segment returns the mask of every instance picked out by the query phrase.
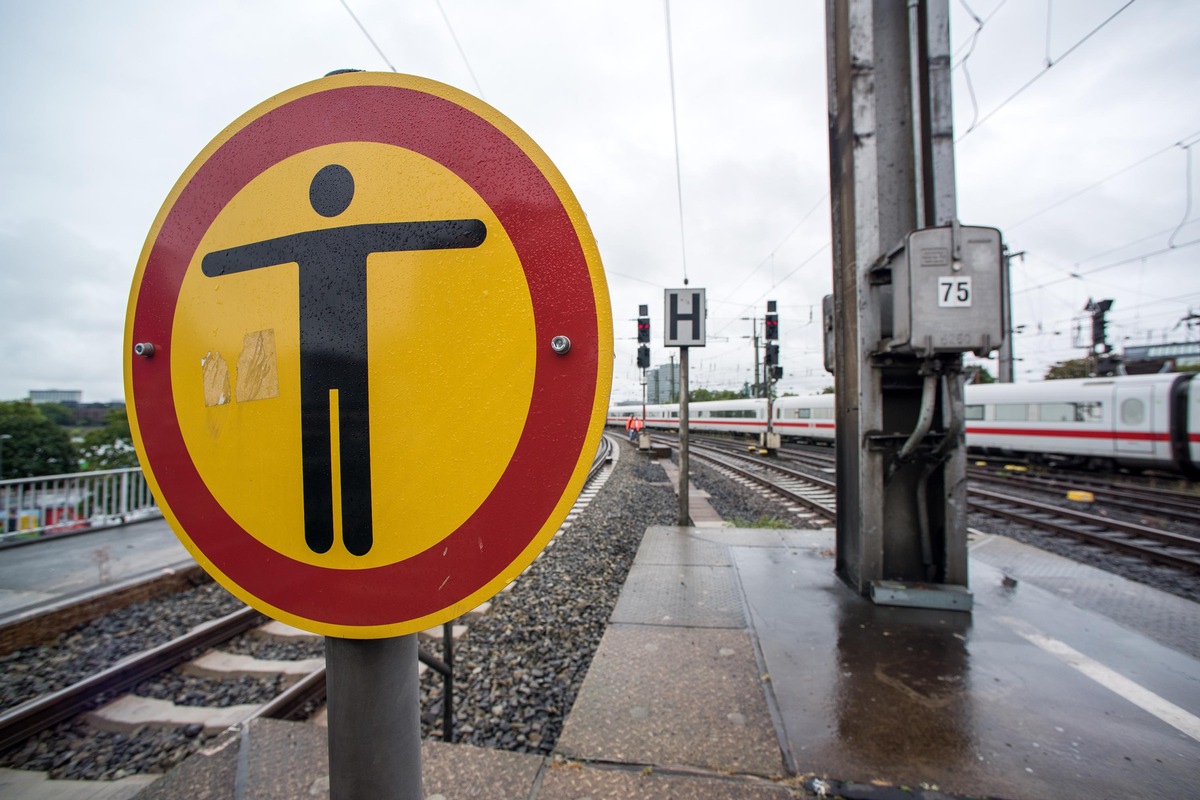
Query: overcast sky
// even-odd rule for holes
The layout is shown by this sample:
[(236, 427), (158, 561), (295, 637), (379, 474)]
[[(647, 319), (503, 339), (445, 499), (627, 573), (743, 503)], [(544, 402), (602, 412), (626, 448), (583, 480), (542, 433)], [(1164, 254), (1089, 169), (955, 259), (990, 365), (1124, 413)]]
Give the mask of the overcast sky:
[[(149, 227), (175, 181), (205, 145), (239, 115), (278, 92), (343, 67), (406, 72), (444, 82), (484, 98), (525, 130), (550, 155), (578, 197), (598, 240), (609, 283), (615, 329), (614, 400), (640, 397), (634, 337), (638, 304), (651, 306), (655, 365), (674, 353), (661, 346), (663, 289), (683, 284), (707, 288), (709, 347), (692, 353), (692, 386), (738, 389), (752, 377), (751, 322), (772, 298), (779, 302), (784, 391), (809, 394), (833, 382), (821, 365), (820, 302), (831, 286), (824, 3), (813, 0), (674, 1), (670, 9), (681, 174), (677, 182), (666, 17), (659, 1), (346, 0), (388, 61), (378, 53), (339, 0), (221, 0), (203, 3), (45, 1), (0, 6), (0, 376), (0, 400), (27, 396), (30, 389), (81, 389), (87, 402), (122, 398), (122, 328), (133, 270)], [(1200, 13), (1192, 0), (1139, 0), (1118, 13), (1127, 0), (954, 0), (952, 30), (959, 219), (1000, 228), (1012, 250), (1026, 252), (1013, 274), (1018, 380), (1039, 380), (1050, 364), (1085, 353), (1072, 347), (1072, 326), (1089, 298), (1113, 298), (1110, 337), (1116, 344), (1187, 340), (1190, 331), (1179, 321), (1200, 307), (1200, 197), (1200, 158), (1189, 175), (1187, 144), (1200, 141)]]

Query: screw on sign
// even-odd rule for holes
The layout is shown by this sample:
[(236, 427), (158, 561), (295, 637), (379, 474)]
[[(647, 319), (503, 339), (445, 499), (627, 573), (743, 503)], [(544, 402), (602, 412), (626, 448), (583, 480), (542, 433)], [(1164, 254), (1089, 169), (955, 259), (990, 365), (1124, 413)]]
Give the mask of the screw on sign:
[[(526, 567), (554, 535), (579, 492), (603, 429), (612, 365), (611, 317), (599, 254), (578, 202), (548, 157), (517, 126), (481, 101), (430, 80), (390, 74), (348, 72), (290, 89), (249, 111), (213, 140), (180, 178), (151, 229), (134, 278), (126, 324), (126, 390), (139, 457), (168, 521), (197, 560), (231, 592), (269, 615), (319, 634), (350, 638), (398, 637), (455, 618), (500, 590)], [(447, 319), (454, 319), (455, 342), (444, 341)]]

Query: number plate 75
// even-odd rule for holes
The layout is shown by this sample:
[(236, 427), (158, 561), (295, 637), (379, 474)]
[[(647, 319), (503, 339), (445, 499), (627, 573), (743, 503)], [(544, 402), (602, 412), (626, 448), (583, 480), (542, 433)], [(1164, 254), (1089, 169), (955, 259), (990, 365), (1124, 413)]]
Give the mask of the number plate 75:
[(971, 277), (965, 276), (939, 276), (938, 281), (938, 307), (970, 307), (972, 303), (972, 294)]

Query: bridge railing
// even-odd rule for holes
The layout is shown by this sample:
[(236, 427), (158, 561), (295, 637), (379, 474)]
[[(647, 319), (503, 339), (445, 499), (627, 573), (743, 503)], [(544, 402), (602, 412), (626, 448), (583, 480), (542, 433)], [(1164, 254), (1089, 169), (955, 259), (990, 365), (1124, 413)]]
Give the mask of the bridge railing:
[(31, 478), (0, 480), (0, 543), (22, 539), (42, 537), (74, 531), (116, 526), (161, 516), (141, 469), (135, 467), (118, 469)]

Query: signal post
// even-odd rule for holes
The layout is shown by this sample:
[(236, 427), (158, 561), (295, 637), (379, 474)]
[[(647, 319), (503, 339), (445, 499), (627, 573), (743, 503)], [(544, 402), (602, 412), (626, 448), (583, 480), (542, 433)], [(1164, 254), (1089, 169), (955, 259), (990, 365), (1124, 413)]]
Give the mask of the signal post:
[(679, 472), (679, 507), (678, 524), (682, 526), (690, 526), (688, 477), (689, 473), (689, 452), (688, 445), (689, 423), (688, 390), (688, 349), (693, 346), (706, 346), (706, 289), (665, 289), (664, 296), (664, 346), (680, 348), (679, 440), (680, 444)]

